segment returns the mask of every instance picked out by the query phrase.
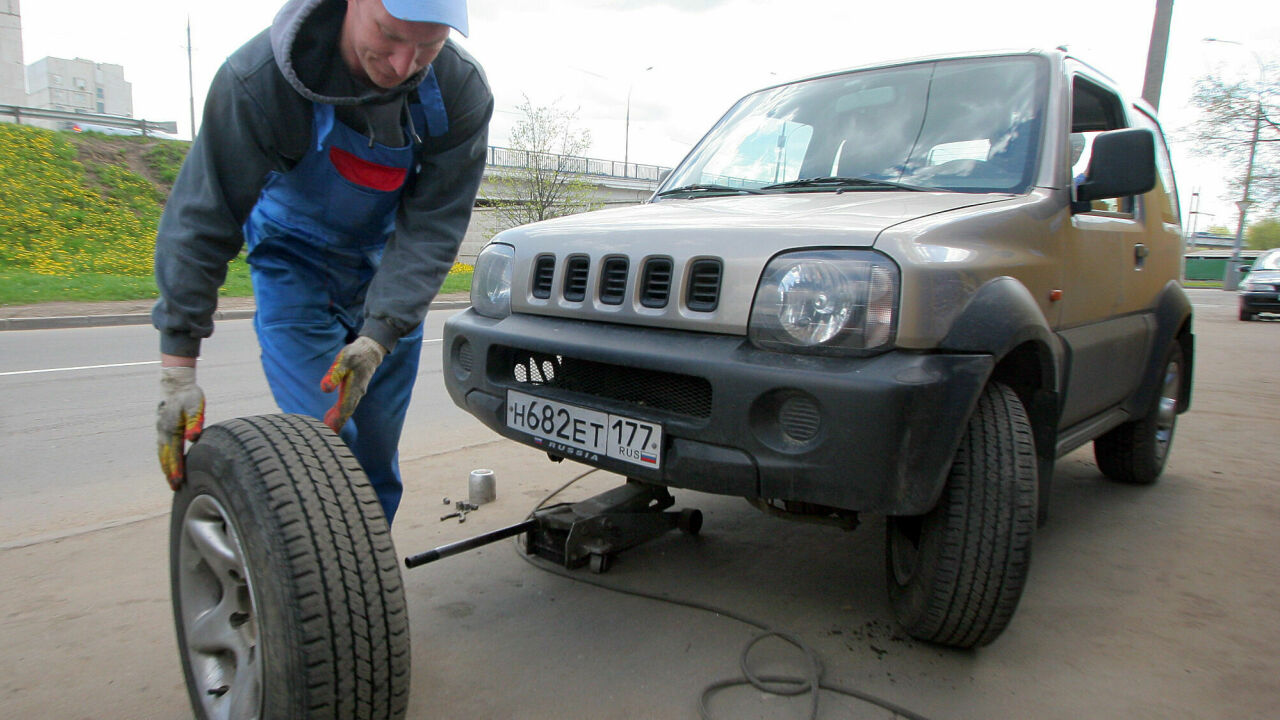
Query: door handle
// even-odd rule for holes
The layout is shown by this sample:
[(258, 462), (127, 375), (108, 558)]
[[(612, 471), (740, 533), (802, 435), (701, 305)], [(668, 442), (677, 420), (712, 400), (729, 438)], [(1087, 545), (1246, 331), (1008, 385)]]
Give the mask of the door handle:
[(1135, 264), (1138, 269), (1142, 268), (1145, 262), (1146, 257), (1149, 255), (1149, 251), (1145, 244), (1139, 243), (1134, 245), (1134, 258)]

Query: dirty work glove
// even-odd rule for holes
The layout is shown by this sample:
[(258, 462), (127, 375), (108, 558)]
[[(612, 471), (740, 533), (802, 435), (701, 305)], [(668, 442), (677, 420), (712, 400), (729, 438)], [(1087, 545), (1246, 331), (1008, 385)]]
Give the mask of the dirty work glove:
[(195, 367), (161, 367), (162, 399), (157, 409), (158, 454), (161, 467), (171, 488), (176, 491), (181, 485), (185, 476), (185, 442), (193, 442), (200, 436), (203, 426), (205, 407), (204, 394), (195, 381)]
[(339, 395), (335, 405), (326, 412), (324, 422), (336, 433), (340, 431), (352, 414), (365, 392), (374, 372), (387, 353), (387, 349), (376, 341), (366, 336), (361, 336), (341, 350), (321, 383), (321, 389), (327, 393), (338, 389)]

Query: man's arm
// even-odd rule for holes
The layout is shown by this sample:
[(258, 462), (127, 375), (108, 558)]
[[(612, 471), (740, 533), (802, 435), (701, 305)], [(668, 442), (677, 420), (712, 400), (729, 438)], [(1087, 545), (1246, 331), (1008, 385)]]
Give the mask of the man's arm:
[(493, 111), (493, 98), (482, 72), (477, 67), (457, 93), (457, 109), (450, 113), (450, 129), (445, 138), (445, 149), (424, 154), (420, 170), (413, 185), (406, 189), (396, 219), (396, 229), (386, 248), (381, 265), (372, 282), (366, 298), (364, 326), (360, 332), (388, 348), (393, 348), (397, 340), (420, 324), (452, 265), (468, 225), (484, 169), (488, 138), (488, 124)]
[(212, 333), (212, 316), (217, 304), (217, 291), (225, 279), (228, 262), (235, 257), (243, 243), (242, 226), (277, 156), (262, 106), (245, 90), (244, 81), (227, 63), (218, 71), (206, 100), (201, 131), (191, 147), (168, 200), (159, 225), (155, 254), (155, 277), (161, 295), (152, 311), (152, 321), (161, 334), (161, 351), (164, 355), (193, 358), (199, 354), (200, 341)]

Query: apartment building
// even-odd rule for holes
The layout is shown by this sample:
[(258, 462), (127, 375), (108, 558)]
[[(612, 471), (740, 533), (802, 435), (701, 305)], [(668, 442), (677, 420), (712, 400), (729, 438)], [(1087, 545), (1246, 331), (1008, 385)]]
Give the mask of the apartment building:
[(0, 0), (0, 105), (25, 105), (27, 100), (26, 96), (20, 8), (19, 0)]
[(123, 66), (96, 62), (82, 58), (68, 59), (45, 57), (26, 67), (27, 93), (27, 104), (32, 107), (70, 111), (101, 113), (131, 117), (133, 113), (131, 84), (125, 80)]

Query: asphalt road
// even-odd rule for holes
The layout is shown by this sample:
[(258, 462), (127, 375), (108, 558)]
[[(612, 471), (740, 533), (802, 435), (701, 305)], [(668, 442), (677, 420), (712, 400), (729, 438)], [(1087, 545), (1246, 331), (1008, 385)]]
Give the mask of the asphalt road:
[[(854, 533), (769, 519), (737, 499), (677, 491), (678, 504), (702, 508), (707, 520), (701, 537), (668, 536), (623, 554), (606, 575), (576, 574), (607, 585), (718, 606), (720, 614), (624, 595), (557, 577), (527, 564), (506, 542), (405, 572), (414, 646), (411, 718), (696, 718), (698, 693), (710, 682), (738, 675), (738, 656), (754, 630), (726, 616), (731, 611), (797, 635), (821, 656), (828, 682), (859, 688), (933, 718), (1264, 718), (1280, 707), (1280, 597), (1278, 467), (1280, 321), (1238, 323), (1232, 294), (1193, 290), (1198, 346), (1193, 410), (1180, 420), (1170, 465), (1160, 483), (1146, 489), (1115, 485), (1100, 478), (1087, 447), (1059, 461), (1049, 524), (1036, 535), (1031, 577), (1014, 622), (992, 646), (960, 653), (906, 639), (894, 628), (884, 594), (883, 522), (871, 517)], [(189, 718), (168, 605), (167, 532), (165, 494), (149, 443), (155, 368), (146, 365), (0, 377), (0, 513), (7, 539), (0, 562), (0, 718)], [(438, 377), (438, 354), (428, 349), (415, 406), (428, 414), (411, 420), (404, 469), (408, 490), (393, 534), (403, 556), (519, 520), (542, 496), (584, 469), (499, 439), (447, 405)], [(47, 367), (57, 346), (93, 356), (96, 364), (150, 361), (154, 338), (112, 330), (0, 333), (0, 374)], [(207, 350), (202, 373), (213, 419), (270, 410), (247, 331), (224, 322)], [(808, 702), (733, 689), (715, 697), (710, 706), (716, 718), (805, 718)], [(439, 521), (444, 496), (465, 497), (467, 472), (489, 466), (498, 476), (498, 499), (461, 523)], [(821, 718), (888, 718), (890, 712), (824, 693)], [(800, 672), (801, 658), (768, 641), (757, 659), (760, 672)], [(615, 486), (619, 478), (595, 473), (567, 491), (569, 500)]]
[[(169, 500), (155, 455), (154, 410), (159, 398), (158, 343), (155, 330), (148, 325), (0, 332), (0, 498), (0, 548), (74, 534), (167, 512)], [(259, 364), (257, 345), (250, 320), (229, 320), (216, 324), (215, 335), (204, 343), (197, 378), (206, 393), (208, 422), (277, 411)], [(465, 445), (481, 426), (451, 403), (439, 378), (441, 326), (455, 310), (429, 312), (418, 384), (406, 425), (419, 431), (406, 433), (401, 453), (407, 461), (440, 448)]]

